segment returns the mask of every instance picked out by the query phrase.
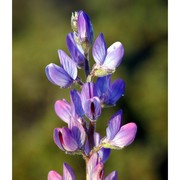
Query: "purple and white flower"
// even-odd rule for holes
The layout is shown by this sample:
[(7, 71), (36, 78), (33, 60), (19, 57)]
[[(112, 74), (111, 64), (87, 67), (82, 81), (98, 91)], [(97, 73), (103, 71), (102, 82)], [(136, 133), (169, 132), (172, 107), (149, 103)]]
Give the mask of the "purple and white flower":
[(95, 68), (94, 66), (95, 72), (95, 76), (104, 76), (110, 74), (111, 74), (116, 71), (115, 70), (120, 64), (124, 55), (124, 48), (121, 42), (116, 42), (112, 44), (109, 48), (106, 47), (106, 43), (104, 37), (104, 36), (101, 32), (95, 41), (92, 50), (93, 57), (96, 63)]
[(101, 103), (99, 97), (99, 93), (96, 87), (96, 84), (95, 84), (91, 82), (87, 83), (85, 83), (82, 87), (81, 96), (82, 106), (85, 114), (87, 118), (88, 118), (93, 121), (96, 120), (100, 116), (101, 112)]
[(82, 125), (77, 121), (71, 121), (68, 127), (59, 128), (55, 128), (54, 131), (54, 141), (55, 143), (61, 150), (69, 152), (74, 152), (81, 149), (85, 142), (86, 136), (85, 130), (84, 129)]
[(71, 122), (69, 121), (75, 120), (73, 119), (80, 121), (78, 122), (82, 122), (84, 121), (83, 118), (84, 112), (82, 106), (80, 94), (75, 90), (71, 90), (70, 93), (70, 97), (71, 101), (70, 105), (65, 99), (61, 100), (58, 100), (56, 101), (54, 106), (56, 114), (65, 122), (68, 124)]
[(137, 128), (136, 124), (131, 122), (131, 123), (126, 124), (122, 126), (121, 127), (122, 115), (122, 110), (121, 110), (116, 113), (116, 114), (112, 116), (108, 124), (108, 126), (106, 130), (106, 137), (102, 140), (101, 144), (102, 142), (103, 147), (107, 148), (116, 149), (121, 149), (126, 146), (130, 145), (134, 140), (135, 136), (136, 136)]
[(77, 67), (75, 63), (64, 51), (60, 50), (58, 50), (58, 52), (60, 60), (61, 66), (55, 65), (57, 64), (52, 63), (46, 66), (45, 73), (46, 71), (46, 75), (49, 81), (56, 85), (57, 85), (63, 88), (69, 87), (72, 83), (74, 83), (77, 77)]

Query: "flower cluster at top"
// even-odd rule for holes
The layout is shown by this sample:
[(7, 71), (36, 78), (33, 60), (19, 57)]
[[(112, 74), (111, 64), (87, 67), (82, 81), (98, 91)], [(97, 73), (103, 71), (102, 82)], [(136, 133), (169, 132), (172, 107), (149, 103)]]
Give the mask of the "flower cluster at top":
[[(64, 99), (57, 100), (55, 103), (55, 111), (58, 117), (66, 123), (67, 123), (67, 127), (57, 128), (54, 129), (54, 141), (58, 148), (69, 154), (79, 154), (83, 156), (86, 164), (86, 180), (118, 180), (118, 174), (115, 170), (105, 177), (104, 168), (104, 164), (109, 157), (111, 149), (120, 149), (132, 143), (136, 135), (137, 127), (135, 123), (129, 123), (122, 126), (122, 110), (120, 110), (111, 117), (106, 128), (106, 136), (102, 138), (96, 130), (96, 122), (102, 123), (98, 120), (101, 114), (103, 107), (114, 106), (119, 99), (124, 95), (125, 87), (125, 83), (121, 78), (111, 82), (111, 76), (120, 64), (124, 54), (124, 47), (120, 42), (116, 42), (107, 48), (107, 47), (103, 33), (100, 33), (94, 42), (94, 31), (89, 17), (84, 11), (72, 12), (71, 25), (73, 32), (69, 33), (66, 38), (66, 42), (70, 55), (68, 55), (62, 50), (58, 50), (60, 65), (52, 63), (46, 66), (46, 76), (50, 82), (62, 88), (67, 88), (76, 82), (81, 88), (81, 93), (74, 89), (70, 90), (70, 103)], [(68, 164), (64, 163), (62, 176), (53, 170), (48, 173), (48, 180), (75, 180), (75, 174)], [(81, 78), (78, 75), (78, 69), (83, 69), (85, 73), (86, 82), (82, 82)], [(92, 54), (95, 64), (90, 69), (89, 56), (91, 45), (92, 47)]]

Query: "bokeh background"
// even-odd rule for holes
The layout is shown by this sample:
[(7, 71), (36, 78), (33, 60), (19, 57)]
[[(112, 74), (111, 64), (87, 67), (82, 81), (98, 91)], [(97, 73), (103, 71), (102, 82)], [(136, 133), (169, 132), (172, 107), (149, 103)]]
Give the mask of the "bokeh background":
[[(65, 125), (56, 115), (54, 111), (54, 102), (58, 99), (64, 98), (69, 99), (69, 89), (61, 89), (55, 86), (48, 81), (45, 75), (45, 66), (52, 62), (59, 64), (57, 49), (62, 49), (68, 52), (65, 41), (67, 33), (71, 32), (70, 22), (71, 12), (82, 9), (90, 16), (95, 32), (95, 38), (101, 32), (103, 32), (108, 46), (117, 41), (121, 41), (125, 48), (125, 55), (122, 63), (113, 76), (113, 79), (120, 77), (124, 79), (126, 83), (126, 87), (125, 96), (119, 100), (116, 107), (103, 110), (102, 114), (97, 123), (97, 130), (104, 136), (108, 120), (115, 112), (122, 108), (124, 113), (123, 118), (123, 123), (134, 121), (138, 126), (138, 132), (135, 141), (129, 146), (119, 151), (113, 150), (111, 155), (105, 166), (105, 174), (110, 173), (113, 169), (119, 171), (119, 179), (126, 180), (163, 180), (167, 179), (167, 71), (167, 0), (115, 0), (111, 1), (105, 0), (95, 0), (87, 1), (81, 0), (75, 1), (71, 0), (67, 1), (63, 0), (33, 0), (29, 1), (17, 0), (13, 0), (13, 180), (30, 180), (47, 179), (47, 174), (49, 170), (53, 169), (62, 174), (62, 163), (67, 162), (74, 170), (78, 180), (85, 180), (85, 166), (84, 162), (80, 156), (73, 156), (67, 155), (56, 147), (53, 141), (53, 129), (56, 127), (61, 127)], [(83, 71), (79, 73), (84, 76)], [(93, 61), (91, 57), (91, 66)]]

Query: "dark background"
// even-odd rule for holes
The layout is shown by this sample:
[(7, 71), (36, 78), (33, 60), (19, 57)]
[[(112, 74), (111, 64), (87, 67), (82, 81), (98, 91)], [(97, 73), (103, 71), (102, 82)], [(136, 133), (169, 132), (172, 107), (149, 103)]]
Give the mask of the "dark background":
[[(102, 114), (97, 123), (97, 130), (104, 137), (108, 120), (115, 112), (122, 108), (124, 113), (123, 118), (123, 124), (130, 122), (135, 122), (138, 126), (138, 131), (136, 139), (130, 146), (118, 151), (114, 150), (111, 155), (105, 166), (105, 174), (109, 174), (112, 170), (117, 170), (119, 174), (119, 179), (128, 180), (163, 180), (167, 179), (167, 1), (161, 0), (115, 0), (111, 1), (103, 0), (80, 1), (46, 0), (33, 0), (29, 1), (15, 0), (13, 2), (13, 180), (28, 180), (47, 179), (47, 175), (49, 170), (53, 169), (62, 174), (62, 163), (67, 162), (74, 170), (78, 180), (83, 180), (85, 176), (85, 166), (84, 162), (80, 156), (73, 156), (67, 155), (56, 147), (53, 141), (53, 129), (56, 127), (61, 127), (65, 125), (56, 115), (54, 111), (54, 102), (58, 99), (64, 98), (69, 99), (69, 89), (61, 89), (55, 86), (48, 81), (45, 75), (45, 66), (51, 62), (59, 64), (57, 50), (62, 49), (68, 53), (65, 41), (67, 33), (71, 32), (70, 22), (71, 12), (78, 10), (83, 10), (90, 16), (94, 29), (96, 38), (103, 31), (108, 47), (116, 41), (121, 41), (125, 48), (125, 55), (122, 63), (118, 68), (113, 76), (113, 79), (120, 77), (125, 80), (126, 84), (125, 96), (119, 100), (116, 107), (103, 110)], [(91, 57), (91, 66), (94, 60)], [(84, 76), (82, 72), (79, 73)]]

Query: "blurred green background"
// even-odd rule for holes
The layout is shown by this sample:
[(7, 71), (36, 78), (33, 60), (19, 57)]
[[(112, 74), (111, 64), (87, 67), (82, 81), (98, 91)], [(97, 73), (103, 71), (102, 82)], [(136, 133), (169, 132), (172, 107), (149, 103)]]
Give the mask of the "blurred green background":
[[(111, 155), (105, 166), (105, 174), (110, 173), (113, 169), (119, 172), (119, 179), (126, 180), (167, 180), (167, 0), (98, 0), (83, 1), (83, 0), (74, 1), (52, 0), (33, 0), (29, 1), (17, 0), (13, 0), (13, 180), (30, 180), (47, 179), (47, 175), (49, 170), (53, 169), (62, 174), (62, 163), (67, 162), (74, 170), (78, 180), (85, 180), (85, 166), (81, 156), (73, 156), (67, 155), (56, 147), (53, 141), (53, 129), (56, 127), (61, 127), (65, 125), (56, 115), (54, 111), (54, 102), (58, 99), (64, 98), (69, 99), (69, 89), (61, 89), (55, 86), (48, 81), (45, 75), (45, 66), (52, 62), (58, 64), (59, 62), (57, 50), (62, 49), (68, 52), (65, 41), (67, 33), (71, 32), (70, 22), (71, 12), (78, 10), (83, 10), (90, 16), (95, 32), (95, 38), (101, 32), (103, 32), (108, 46), (117, 41), (121, 41), (125, 48), (125, 55), (122, 63), (113, 76), (113, 79), (120, 77), (124, 79), (126, 83), (126, 87), (125, 96), (119, 100), (116, 107), (103, 110), (102, 114), (97, 123), (97, 130), (104, 136), (108, 120), (115, 112), (122, 108), (124, 113), (123, 118), (123, 123), (134, 122), (138, 125), (138, 132), (135, 141), (129, 146), (119, 151), (113, 150)], [(85, 76), (81, 70), (80, 75)], [(93, 61), (91, 57), (91, 66)]]

